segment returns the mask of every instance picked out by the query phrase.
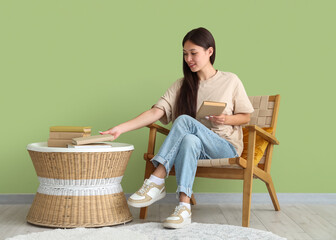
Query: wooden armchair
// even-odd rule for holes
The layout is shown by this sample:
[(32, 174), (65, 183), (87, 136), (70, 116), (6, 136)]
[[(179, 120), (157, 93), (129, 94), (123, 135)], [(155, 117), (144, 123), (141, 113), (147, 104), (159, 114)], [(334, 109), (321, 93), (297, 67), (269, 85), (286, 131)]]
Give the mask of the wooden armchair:
[[(242, 226), (249, 227), (253, 178), (258, 178), (265, 182), (273, 204), (276, 211), (280, 211), (280, 208), (270, 173), (273, 148), (274, 145), (278, 145), (279, 143), (275, 136), (280, 99), (280, 95), (272, 96), (258, 96), (249, 98), (255, 110), (251, 115), (251, 119), (244, 131), (249, 133), (246, 141), (247, 149), (246, 159), (241, 157), (226, 159), (199, 159), (196, 177), (200, 177), (226, 179), (239, 179), (244, 181), (243, 186)], [(150, 161), (154, 156), (155, 143), (157, 131), (158, 132), (168, 136), (169, 130), (160, 126), (155, 124), (148, 125), (149, 129), (150, 127), (148, 148), (147, 153), (143, 154), (146, 161), (145, 178), (148, 178), (155, 169), (153, 165)], [(256, 146), (256, 139), (261, 141), (266, 140), (267, 147), (262, 156), (261, 160), (257, 163), (255, 158)], [(147, 207), (140, 209), (140, 218), (145, 220), (147, 213)], [(262, 128), (267, 128), (273, 130), (271, 134)], [(194, 196), (192, 194), (191, 203), (196, 204)], [(174, 167), (168, 175), (175, 175)]]

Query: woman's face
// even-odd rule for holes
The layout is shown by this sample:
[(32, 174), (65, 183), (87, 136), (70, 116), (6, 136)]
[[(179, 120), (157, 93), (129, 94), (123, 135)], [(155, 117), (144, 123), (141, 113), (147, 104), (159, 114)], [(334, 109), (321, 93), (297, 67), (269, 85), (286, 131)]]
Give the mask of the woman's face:
[(211, 46), (210, 48), (206, 50), (202, 47), (194, 44), (189, 40), (185, 42), (183, 49), (184, 60), (188, 65), (192, 72), (197, 72), (203, 69), (210, 64), (210, 56), (211, 56), (213, 52), (213, 48)]

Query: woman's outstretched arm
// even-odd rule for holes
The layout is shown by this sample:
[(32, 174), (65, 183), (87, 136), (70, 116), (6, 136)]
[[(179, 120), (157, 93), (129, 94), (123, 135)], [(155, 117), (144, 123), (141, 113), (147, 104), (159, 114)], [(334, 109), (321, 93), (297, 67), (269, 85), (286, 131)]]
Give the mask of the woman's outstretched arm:
[(155, 122), (164, 116), (165, 112), (162, 110), (158, 108), (155, 107), (142, 113), (138, 116), (126, 122), (120, 124), (103, 132), (100, 133), (103, 134), (109, 134), (114, 136), (114, 139), (118, 138), (120, 135), (126, 132), (141, 128), (151, 124)]

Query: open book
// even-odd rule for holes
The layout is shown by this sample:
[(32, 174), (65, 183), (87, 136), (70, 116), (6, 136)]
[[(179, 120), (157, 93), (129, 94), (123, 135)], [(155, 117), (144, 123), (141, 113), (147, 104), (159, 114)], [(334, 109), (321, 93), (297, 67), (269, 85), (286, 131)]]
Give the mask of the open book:
[(200, 120), (201, 119), (205, 119), (207, 115), (208, 116), (213, 115), (218, 115), (222, 114), (227, 104), (223, 102), (205, 101), (204, 100), (196, 115), (196, 119)]
[(104, 135), (98, 135), (83, 137), (77, 138), (73, 138), (72, 140), (72, 144), (75, 145), (82, 145), (87, 144), (100, 142), (105, 141), (113, 141), (114, 139), (114, 137), (112, 135), (108, 134)]
[(83, 145), (79, 145), (67, 144), (68, 148), (82, 148), (80, 149), (85, 148), (112, 148), (112, 145), (104, 143), (97, 142), (99, 143), (92, 143)]

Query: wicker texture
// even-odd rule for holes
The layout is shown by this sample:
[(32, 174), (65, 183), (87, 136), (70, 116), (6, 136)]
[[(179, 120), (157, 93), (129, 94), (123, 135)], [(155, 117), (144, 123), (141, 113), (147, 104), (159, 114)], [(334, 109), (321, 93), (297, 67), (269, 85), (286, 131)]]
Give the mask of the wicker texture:
[(96, 227), (120, 224), (131, 221), (132, 220), (132, 216), (130, 212), (123, 192), (117, 194), (90, 196), (56, 196), (37, 193), (31, 208), (30, 208), (27, 219), (28, 222), (34, 224), (43, 226), (72, 228), (77, 227)]
[(132, 216), (130, 212), (120, 183), (132, 151), (108, 152), (40, 152), (28, 150), (37, 174), (41, 184), (27, 217), (27, 221), (34, 224), (44, 226), (69, 228), (76, 227), (93, 227), (113, 225), (124, 223), (132, 220)]
[(126, 168), (125, 159), (129, 160), (132, 151), (114, 152), (95, 152), (79, 153), (57, 152), (37, 152), (28, 150), (32, 160), (37, 176), (42, 177), (58, 179), (89, 179), (110, 178), (122, 176)]
[[(267, 127), (271, 127), (271, 125), (273, 114), (274, 106), (274, 102), (269, 101), (269, 96), (249, 96), (249, 99), (253, 106), (254, 111), (251, 115), (251, 121), (246, 125), (257, 125), (264, 128)], [(226, 159), (200, 159), (198, 162), (198, 166), (203, 167), (227, 168), (241, 168), (239, 165), (232, 161), (231, 163)], [(265, 163), (265, 153), (259, 162), (260, 163)]]

